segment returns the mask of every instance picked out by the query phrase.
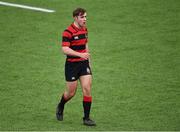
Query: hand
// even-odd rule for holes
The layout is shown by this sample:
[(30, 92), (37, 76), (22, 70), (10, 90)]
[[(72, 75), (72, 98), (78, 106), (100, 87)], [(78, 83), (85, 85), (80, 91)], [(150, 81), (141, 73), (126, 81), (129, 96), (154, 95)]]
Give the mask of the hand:
[(86, 59), (86, 60), (90, 58), (90, 54), (88, 53), (81, 53), (80, 56), (82, 58)]

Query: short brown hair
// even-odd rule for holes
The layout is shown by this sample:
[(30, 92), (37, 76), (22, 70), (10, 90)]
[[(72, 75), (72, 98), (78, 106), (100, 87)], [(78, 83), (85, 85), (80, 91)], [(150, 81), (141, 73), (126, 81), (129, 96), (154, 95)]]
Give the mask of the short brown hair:
[(85, 9), (81, 8), (76, 8), (73, 12), (73, 17), (78, 16), (84, 15), (83, 14), (87, 11)]

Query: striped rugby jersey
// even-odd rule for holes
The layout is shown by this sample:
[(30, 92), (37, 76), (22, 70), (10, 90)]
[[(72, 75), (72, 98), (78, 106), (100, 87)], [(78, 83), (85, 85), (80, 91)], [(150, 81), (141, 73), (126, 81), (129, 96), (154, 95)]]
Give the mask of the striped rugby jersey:
[[(62, 35), (62, 46), (67, 46), (73, 50), (77, 52), (83, 53), (86, 52), (86, 45), (88, 41), (88, 32), (86, 27), (85, 29), (85, 27), (81, 29), (77, 28), (74, 24), (72, 24), (65, 30), (64, 31)], [(86, 60), (84, 59), (79, 57), (73, 56), (71, 56), (67, 55), (67, 59), (66, 60), (70, 62), (76, 62)]]

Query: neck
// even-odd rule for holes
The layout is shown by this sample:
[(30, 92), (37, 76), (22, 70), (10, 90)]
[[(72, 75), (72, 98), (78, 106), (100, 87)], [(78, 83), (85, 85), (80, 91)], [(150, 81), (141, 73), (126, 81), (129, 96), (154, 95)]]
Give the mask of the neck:
[(81, 29), (82, 27), (75, 21), (74, 20), (74, 24), (77, 28)]

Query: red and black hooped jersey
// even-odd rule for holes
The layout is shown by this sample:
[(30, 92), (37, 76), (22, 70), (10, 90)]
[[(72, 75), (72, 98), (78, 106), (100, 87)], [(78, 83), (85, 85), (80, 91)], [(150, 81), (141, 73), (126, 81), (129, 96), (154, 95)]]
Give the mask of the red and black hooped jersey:
[[(84, 53), (86, 52), (86, 45), (88, 41), (88, 36), (87, 38), (88, 33), (87, 28), (83, 28), (81, 29), (77, 28), (74, 24), (72, 24), (65, 30), (64, 31), (62, 37), (62, 46), (66, 46), (77, 52)], [(79, 57), (73, 56), (71, 56), (67, 55), (67, 61), (74, 62), (82, 61), (86, 59), (84, 59)]]

